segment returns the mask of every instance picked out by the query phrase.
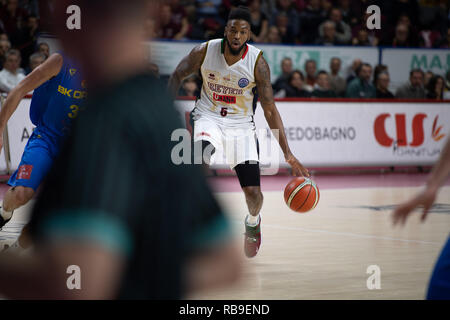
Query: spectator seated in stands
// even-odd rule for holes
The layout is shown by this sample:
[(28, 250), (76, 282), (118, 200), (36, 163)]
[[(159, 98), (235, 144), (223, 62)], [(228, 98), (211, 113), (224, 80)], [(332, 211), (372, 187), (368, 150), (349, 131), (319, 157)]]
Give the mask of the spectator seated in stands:
[[(379, 40), (382, 36), (381, 30), (375, 29), (367, 29), (368, 20), (372, 15), (368, 13), (364, 13), (362, 21), (359, 25), (352, 27), (352, 45), (359, 46), (376, 46), (379, 44)], [(383, 24), (383, 15), (381, 18), (381, 23), (384, 29), (383, 30), (387, 28), (385, 24)]]
[(315, 42), (315, 44), (320, 45), (328, 45), (330, 46), (339, 44), (338, 40), (337, 39), (336, 32), (335, 23), (329, 20), (323, 23), (323, 36), (319, 37)]
[(333, 98), (337, 97), (336, 93), (330, 89), (330, 87), (329, 76), (327, 72), (322, 70), (318, 73), (317, 77), (317, 81), (314, 87), (314, 89), (311, 95), (312, 97), (325, 98)]
[(189, 26), (187, 18), (172, 14), (172, 7), (168, 4), (163, 4), (161, 7), (159, 20), (160, 24), (157, 33), (157, 37), (161, 39), (168, 39), (181, 40), (185, 39), (187, 34), (189, 30)]
[(352, 43), (352, 45), (357, 46), (370, 46), (372, 45), (369, 39), (369, 35), (367, 30), (365, 29), (360, 29), (357, 34), (357, 36), (353, 38)]
[(17, 38), (17, 43), (15, 47), (20, 48), (21, 53), (22, 57), (22, 68), (28, 68), (28, 64), (30, 56), (35, 52), (36, 47), (36, 43), (40, 32), (39, 23), (39, 19), (34, 15), (30, 15), (27, 19), (26, 25), (22, 27)]
[(6, 54), (11, 48), (11, 43), (8, 41), (10, 40), (0, 40), (0, 69), (3, 68), (6, 58)]
[(3, 32), (0, 31), (0, 41), (9, 41), (9, 38), (7, 34)]
[(386, 71), (382, 71), (378, 74), (376, 82), (376, 98), (383, 99), (392, 99), (395, 97), (394, 96), (388, 89), (390, 81), (389, 73)]
[(285, 88), (285, 89), (280, 90), (275, 97), (277, 98), (281, 98), (290, 97), (288, 98), (296, 97), (300, 98), (309, 97), (311, 96), (310, 92), (304, 90), (304, 77), (301, 71), (298, 70), (294, 70), (290, 75), (288, 79), (288, 84)]
[(377, 80), (380, 73), (385, 71), (388, 72), (388, 67), (385, 65), (383, 64), (379, 64), (375, 66), (373, 74), (373, 83), (376, 88), (377, 86)]
[(429, 81), (434, 75), (432, 71), (428, 70), (429, 71), (425, 72), (424, 77), (424, 87), (427, 88)]
[(20, 37), (20, 28), (27, 20), (28, 15), (29, 15), (27, 11), (19, 7), (19, 0), (7, 0), (5, 5), (0, 9), (0, 19), (3, 23), (4, 31), (9, 35), (11, 43), (15, 46), (19, 44), (16, 42), (20, 39), (17, 38)]
[(6, 53), (6, 60), (4, 65), (4, 69), (0, 73), (0, 90), (3, 92), (9, 92), (21, 82), (25, 78), (25, 74), (19, 73), (19, 71), (21, 60), (21, 56), (20, 51), (13, 49)]
[(199, 94), (199, 87), (197, 81), (197, 76), (194, 75), (184, 80), (179, 91), (179, 96), (193, 97), (197, 97)]
[(396, 98), (407, 99), (426, 99), (426, 92), (424, 88), (424, 72), (420, 69), (412, 69), (410, 73), (409, 81), (403, 85), (397, 90), (395, 94)]
[(363, 62), (359, 59), (355, 59), (349, 69), (348, 76), (346, 80), (347, 84), (348, 85), (351, 81), (357, 77), (357, 69), (358, 71), (360, 67), (362, 63)]
[(275, 93), (283, 89), (285, 89), (288, 84), (288, 80), (293, 70), (293, 66), (292, 59), (288, 57), (285, 57), (281, 62), (281, 68), (282, 74), (278, 77), (273, 85), (273, 89)]
[(29, 57), (29, 66), (26, 70), (26, 74), (28, 74), (30, 73), (36, 68), (43, 63), (46, 59), (44, 54), (37, 52), (36, 52)]
[(351, 98), (376, 98), (376, 90), (374, 86), (370, 82), (371, 77), (372, 69), (371, 65), (367, 63), (362, 63), (357, 73), (358, 77), (352, 80), (348, 85), (346, 93), (346, 97)]
[(37, 47), (37, 51), (45, 55), (45, 56), (47, 60), (50, 55), (50, 50), (49, 45), (45, 42), (40, 42)]
[(306, 75), (306, 79), (305, 90), (312, 92), (314, 89), (314, 85), (316, 81), (316, 73), (317, 69), (315, 60), (310, 59), (306, 61), (304, 67)]
[(426, 99), (442, 100), (444, 95), (445, 82), (443, 77), (439, 75), (435, 75), (430, 79), (428, 84), (426, 88)]
[(269, 23), (268, 18), (265, 13), (262, 12), (261, 7), (261, 0), (251, 0), (249, 6), (252, 22), (251, 27), (252, 25), (252, 32), (251, 37), (252, 41), (256, 43), (260, 43), (264, 42), (268, 32), (269, 28)]
[(355, 12), (359, 10), (354, 10), (355, 8), (353, 7), (355, 3), (351, 3), (355, 1), (347, 0), (339, 0), (338, 3), (338, 7), (342, 13), (343, 21), (346, 23), (351, 27), (355, 26), (356, 24), (357, 26), (360, 21), (361, 17), (356, 14)]
[(330, 61), (330, 71), (331, 69), (330, 78), (330, 89), (334, 91), (338, 97), (343, 97), (345, 96), (346, 86), (347, 84), (344, 78), (340, 77), (339, 74), (341, 67), (341, 59), (337, 57), (333, 57)]
[(394, 38), (390, 44), (392, 47), (409, 47), (416, 46), (417, 44), (413, 42), (411, 38), (410, 39), (409, 29), (407, 25), (402, 23), (399, 23), (396, 28), (395, 34)]
[(282, 44), (292, 44), (295, 42), (295, 38), (289, 26), (289, 18), (288, 16), (284, 11), (277, 13), (275, 20), (276, 22), (276, 27), (278, 28), (281, 39)]
[(448, 27), (446, 33), (445, 37), (443, 37), (438, 45), (439, 48), (450, 48), (450, 27)]
[(283, 44), (284, 43), (294, 43), (300, 30), (298, 13), (293, 4), (293, 0), (276, 0), (276, 10), (273, 14), (269, 25), (276, 25), (279, 29)]
[(144, 29), (143, 32), (144, 33), (143, 38), (146, 40), (152, 40), (156, 38), (157, 38), (157, 28), (156, 23), (154, 19), (150, 17), (147, 17), (144, 22), (143, 29)]
[(318, 32), (319, 26), (325, 19), (322, 9), (320, 5), (320, 0), (310, 0), (306, 8), (301, 12), (300, 16), (301, 30), (300, 35), (300, 39), (301, 43), (310, 44), (314, 43), (318, 36)]
[(444, 99), (450, 99), (450, 70), (448, 70), (446, 74), (445, 81), (445, 86), (444, 95)]
[[(200, 18), (212, 18), (217, 20), (221, 20), (220, 15), (220, 8), (222, 4), (222, 0), (196, 0), (197, 6), (197, 16)], [(225, 21), (220, 21), (223, 22)]]
[(425, 48), (434, 48), (438, 46), (442, 40), (441, 39), (441, 35), (438, 30), (434, 29), (430, 26), (425, 26), (419, 33), (419, 46)]
[[(329, 21), (334, 22), (335, 32), (336, 44), (349, 44), (352, 38), (351, 29), (349, 25), (342, 20), (342, 11), (338, 8), (331, 8), (329, 16)], [(324, 31), (325, 23), (322, 23), (319, 27), (319, 36), (322, 37), (324, 36)]]
[(281, 44), (281, 38), (280, 33), (277, 27), (275, 26), (271, 26), (270, 28), (269, 26), (269, 31), (267, 36), (265, 40), (265, 43), (272, 44)]

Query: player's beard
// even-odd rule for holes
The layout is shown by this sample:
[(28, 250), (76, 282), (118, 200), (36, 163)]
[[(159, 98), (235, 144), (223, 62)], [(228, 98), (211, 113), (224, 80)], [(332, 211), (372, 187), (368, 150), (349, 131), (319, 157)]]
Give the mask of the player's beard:
[(244, 43), (241, 47), (236, 50), (233, 49), (228, 39), (228, 38), (225, 37), (226, 42), (228, 46), (229, 50), (232, 55), (237, 56), (241, 53), (242, 49), (246, 46), (248, 41), (244, 42)]

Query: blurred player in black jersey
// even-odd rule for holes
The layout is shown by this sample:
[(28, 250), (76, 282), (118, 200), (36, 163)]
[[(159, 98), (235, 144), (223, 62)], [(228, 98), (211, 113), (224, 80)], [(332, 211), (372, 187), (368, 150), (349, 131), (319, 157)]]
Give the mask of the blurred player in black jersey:
[[(172, 131), (181, 126), (178, 115), (165, 92), (165, 86), (144, 71), (148, 69), (144, 48), (141, 44), (141, 30), (147, 7), (145, 0), (60, 0), (55, 3), (56, 31), (66, 52), (82, 64), (89, 87), (86, 111), (75, 121), (73, 129), (52, 168), (35, 205), (30, 223), (30, 231), (35, 249), (29, 256), (19, 257), (11, 253), (0, 254), (0, 294), (10, 298), (153, 299), (178, 299), (192, 291), (224, 284), (237, 278), (240, 268), (239, 254), (231, 240), (228, 221), (206, 184), (201, 170), (192, 166), (175, 166), (170, 157), (173, 144), (170, 139)], [(73, 4), (79, 5), (82, 13), (82, 30), (66, 30), (67, 7)], [(66, 284), (68, 276), (67, 267), (77, 265), (81, 271), (81, 290), (69, 290)]]

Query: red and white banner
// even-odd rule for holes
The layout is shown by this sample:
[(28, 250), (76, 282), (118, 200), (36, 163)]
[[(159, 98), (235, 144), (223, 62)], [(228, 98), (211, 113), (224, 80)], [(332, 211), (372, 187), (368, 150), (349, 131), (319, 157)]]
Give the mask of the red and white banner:
[[(314, 101), (296, 102), (277, 102), (276, 104), (285, 126), (285, 132), (291, 149), (301, 162), (310, 167), (373, 166), (431, 165), (436, 161), (444, 144), (450, 133), (450, 103), (394, 102), (355, 102), (347, 100), (343, 102), (318, 102)], [(258, 135), (262, 139), (261, 133), (269, 129), (260, 105), (258, 105), (255, 118)], [(178, 101), (177, 106), (185, 119), (185, 112), (192, 110), (195, 101)], [(263, 164), (273, 161), (273, 153), (268, 154), (267, 149), (261, 148), (260, 157)], [(287, 166), (282, 155), (279, 151), (279, 166)]]
[[(276, 102), (276, 104), (284, 123), (286, 135), (292, 152), (308, 167), (379, 166), (432, 165), (438, 158), (445, 141), (450, 136), (450, 103), (398, 102), (357, 102), (346, 100), (345, 102), (291, 101)], [(12, 170), (17, 169), (25, 146), (34, 127), (29, 118), (30, 99), (24, 99), (8, 123), (9, 144)], [(272, 169), (275, 161), (281, 167), (287, 166), (278, 145), (268, 142), (269, 129), (260, 105), (258, 105), (255, 118), (260, 147), (261, 166)], [(183, 100), (176, 103), (184, 124), (190, 118), (186, 115), (194, 108), (194, 100)], [(0, 157), (0, 172), (5, 173), (6, 167), (2, 150)], [(221, 150), (218, 150), (217, 158), (221, 158)]]

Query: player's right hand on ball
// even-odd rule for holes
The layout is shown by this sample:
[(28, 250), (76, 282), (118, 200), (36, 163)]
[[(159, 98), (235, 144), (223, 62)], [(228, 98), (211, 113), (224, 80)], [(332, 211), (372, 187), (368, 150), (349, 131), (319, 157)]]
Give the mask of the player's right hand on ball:
[(301, 164), (297, 158), (291, 154), (286, 157), (286, 162), (291, 166), (292, 170), (294, 176), (297, 176), (310, 177), (310, 174), (308, 170)]

